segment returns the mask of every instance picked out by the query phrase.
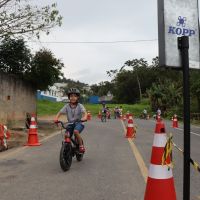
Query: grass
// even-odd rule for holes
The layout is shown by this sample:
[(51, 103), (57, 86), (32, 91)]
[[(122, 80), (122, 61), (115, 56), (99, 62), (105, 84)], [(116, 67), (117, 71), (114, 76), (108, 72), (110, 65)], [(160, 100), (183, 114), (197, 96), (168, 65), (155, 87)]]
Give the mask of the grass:
[[(37, 112), (39, 116), (52, 115), (56, 115), (59, 110), (64, 106), (64, 103), (56, 102), (52, 102), (45, 100), (38, 100), (37, 103)], [(126, 104), (107, 104), (107, 105), (111, 110), (112, 111), (116, 106), (118, 107), (122, 106), (123, 112), (124, 113), (126, 113), (128, 111), (136, 116), (139, 116), (144, 109), (144, 108), (148, 110), (148, 111), (150, 110), (150, 106), (148, 103), (148, 101), (144, 101), (142, 102), (143, 103), (130, 105)], [(93, 115), (97, 115), (101, 109), (102, 107), (102, 105), (100, 104), (84, 104), (85, 107), (88, 112), (89, 110), (92, 114)]]
[[(107, 105), (110, 109), (113, 115), (113, 108), (114, 110), (115, 106), (120, 107), (121, 105), (123, 109), (123, 113), (126, 113), (128, 110), (131, 114), (132, 113), (137, 117), (139, 117), (141, 113), (144, 109), (147, 109), (150, 116), (151, 116), (155, 113), (151, 112), (149, 101), (146, 99), (139, 104), (131, 104), (133, 105), (125, 104), (107, 104)], [(38, 100), (37, 103), (37, 112), (38, 116), (56, 115), (59, 110), (65, 105), (64, 103), (56, 102), (52, 102), (45, 100)], [(102, 107), (102, 105), (100, 104), (84, 104), (85, 108), (92, 113), (93, 116), (97, 116)], [(170, 120), (174, 113), (177, 113), (173, 110), (169, 111), (168, 111), (166, 115), (166, 118)], [(191, 122), (196, 124), (200, 124), (200, 122), (196, 120), (196, 121), (191, 120)], [(181, 115), (177, 115), (179, 116), (179, 120), (182, 120)]]
[(56, 115), (59, 110), (64, 106), (64, 103), (58, 102), (52, 102), (45, 100), (38, 100), (37, 103), (37, 112), (38, 116), (52, 115)]

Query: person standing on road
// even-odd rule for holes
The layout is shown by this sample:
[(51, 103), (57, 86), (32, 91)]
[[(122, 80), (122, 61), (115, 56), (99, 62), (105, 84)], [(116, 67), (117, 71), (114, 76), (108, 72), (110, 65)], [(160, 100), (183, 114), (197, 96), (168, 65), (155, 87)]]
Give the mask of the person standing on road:
[(146, 119), (147, 119), (147, 110), (145, 108), (143, 111), (143, 118)]
[(117, 105), (114, 109), (114, 118), (115, 120), (118, 116), (118, 109)]
[(123, 114), (123, 111), (122, 106), (120, 106), (119, 111), (119, 116), (120, 118)]
[(68, 95), (67, 93), (70, 102), (63, 107), (57, 114), (55, 118), (55, 122), (58, 121), (59, 117), (63, 114), (66, 114), (67, 118), (67, 122), (71, 123), (75, 123), (70, 127), (71, 132), (73, 132), (78, 141), (79, 145), (79, 149), (80, 153), (84, 153), (85, 151), (85, 149), (83, 145), (82, 138), (80, 135), (84, 128), (84, 125), (80, 122), (83, 121), (87, 121), (87, 113), (85, 107), (81, 104), (79, 102), (80, 95), (80, 91), (78, 89), (74, 88), (70, 88), (68, 91)]

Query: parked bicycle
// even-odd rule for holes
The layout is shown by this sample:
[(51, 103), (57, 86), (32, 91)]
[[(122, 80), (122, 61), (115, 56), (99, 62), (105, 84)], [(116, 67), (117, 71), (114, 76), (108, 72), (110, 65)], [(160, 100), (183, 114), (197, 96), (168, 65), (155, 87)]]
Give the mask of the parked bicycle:
[[(61, 132), (62, 136), (63, 134), (62, 128), (66, 130), (64, 135), (60, 152), (60, 160), (59, 158), (61, 169), (64, 171), (66, 171), (70, 169), (72, 163), (72, 159), (75, 155), (77, 160), (78, 161), (82, 161), (83, 157), (83, 153), (80, 153), (79, 150), (79, 144), (76, 137), (74, 136), (73, 132), (71, 133), (69, 129), (69, 128), (79, 122), (71, 123), (66, 123), (66, 125), (61, 121), (57, 121), (54, 123), (59, 124), (61, 124)], [(83, 122), (82, 120), (81, 122)]]

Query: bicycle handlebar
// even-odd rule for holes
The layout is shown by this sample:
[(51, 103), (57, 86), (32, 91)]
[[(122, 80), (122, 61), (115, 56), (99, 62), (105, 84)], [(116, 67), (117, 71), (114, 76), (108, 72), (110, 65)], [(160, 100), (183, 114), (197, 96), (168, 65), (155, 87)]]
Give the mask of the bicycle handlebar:
[(62, 121), (56, 121), (53, 123), (58, 124), (60, 123), (63, 128), (66, 129), (67, 127), (67, 126), (75, 124), (79, 122), (85, 122), (88, 120), (77, 120), (79, 121), (71, 122), (67, 122), (67, 123), (66, 127)]

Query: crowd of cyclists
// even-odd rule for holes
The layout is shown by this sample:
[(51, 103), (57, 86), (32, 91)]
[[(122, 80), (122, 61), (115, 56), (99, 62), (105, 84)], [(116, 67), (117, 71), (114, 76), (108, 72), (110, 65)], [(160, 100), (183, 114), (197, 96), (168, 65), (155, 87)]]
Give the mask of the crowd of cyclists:
[(111, 109), (103, 103), (102, 106), (101, 114), (102, 116), (106, 116), (107, 119), (111, 119), (111, 114), (113, 111), (114, 119), (120, 118), (122, 116), (122, 112), (123, 112), (122, 106), (118, 107), (116, 106), (113, 110)]
[[(121, 118), (123, 115), (123, 111), (122, 106), (115, 106), (114, 109), (110, 109), (105, 103), (102, 103), (101, 117), (102, 116), (108, 118), (106, 119), (111, 119), (111, 113), (113, 113), (114, 119)], [(148, 120), (150, 118), (150, 114), (148, 112), (146, 108), (141, 112), (141, 113), (139, 117), (140, 119), (144, 119)], [(155, 120), (156, 118), (156, 116), (160, 115), (161, 117), (161, 112), (160, 108), (158, 108), (154, 115), (152, 116)], [(126, 114), (130, 112), (128, 110)]]

